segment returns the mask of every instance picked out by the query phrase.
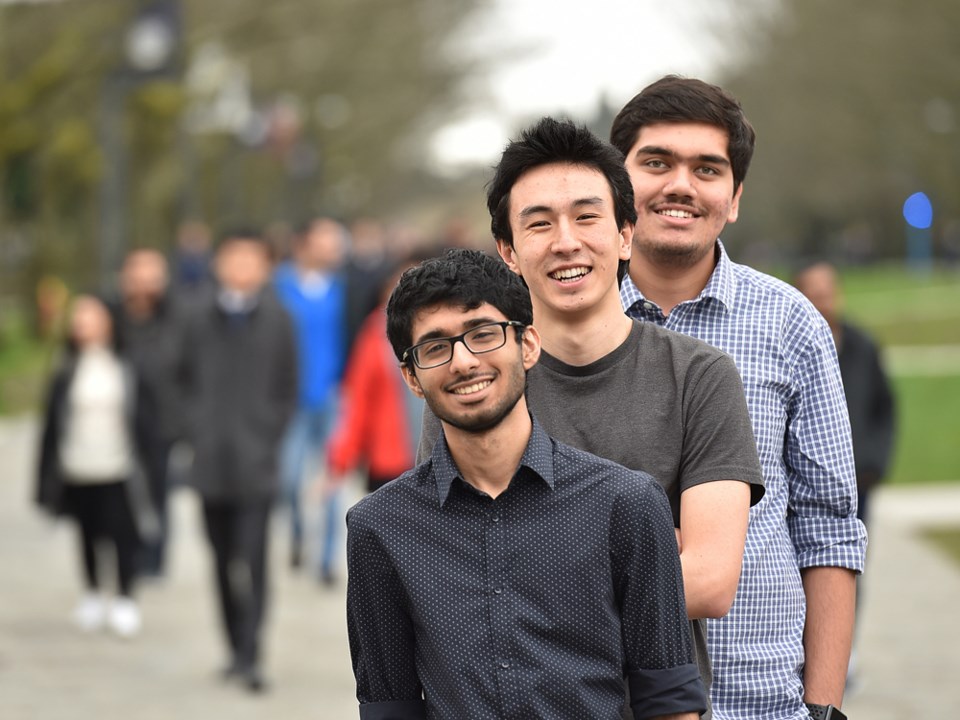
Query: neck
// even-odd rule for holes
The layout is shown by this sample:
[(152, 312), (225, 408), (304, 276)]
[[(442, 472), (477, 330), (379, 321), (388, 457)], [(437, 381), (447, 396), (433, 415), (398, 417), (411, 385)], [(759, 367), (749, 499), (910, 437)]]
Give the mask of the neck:
[(632, 325), (632, 320), (624, 314), (618, 294), (615, 298), (616, 304), (611, 304), (600, 311), (589, 313), (552, 312), (534, 302), (534, 324), (540, 332), (544, 351), (565, 363), (575, 366), (584, 366), (604, 357), (622, 344), (628, 338)]
[(709, 252), (694, 265), (686, 267), (658, 264), (639, 252), (635, 252), (630, 267), (630, 278), (647, 299), (657, 304), (665, 315), (669, 315), (673, 308), (682, 302), (696, 298), (703, 290), (715, 269), (717, 260), (714, 252)]
[(515, 473), (529, 441), (532, 430), (532, 423), (526, 405), (525, 398), (521, 398), (509, 415), (494, 427), (481, 433), (473, 433), (456, 428), (446, 423), (442, 423), (448, 447), (455, 462), (465, 481), (478, 490), (492, 497), (496, 497), (506, 490)]

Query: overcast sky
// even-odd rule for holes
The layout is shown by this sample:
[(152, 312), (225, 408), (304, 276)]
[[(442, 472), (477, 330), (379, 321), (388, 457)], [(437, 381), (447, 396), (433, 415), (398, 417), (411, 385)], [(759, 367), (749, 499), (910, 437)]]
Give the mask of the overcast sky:
[(435, 136), (433, 150), (437, 161), (446, 166), (472, 162), (487, 164), (494, 160), (518, 125), (547, 113), (565, 113), (577, 119), (591, 114), (603, 93), (618, 107), (651, 81), (668, 72), (711, 79), (721, 53), (717, 39), (708, 29), (718, 21), (721, 3), (699, 0), (672, 3), (634, 0), (491, 0), (491, 8), (470, 24), (462, 44), (466, 53), (493, 63), (490, 71), (468, 84), (469, 94), (478, 99)]

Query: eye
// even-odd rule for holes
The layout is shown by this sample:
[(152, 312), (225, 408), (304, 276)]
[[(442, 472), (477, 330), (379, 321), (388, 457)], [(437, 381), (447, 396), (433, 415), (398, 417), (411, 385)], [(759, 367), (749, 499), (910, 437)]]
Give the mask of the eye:
[(482, 328), (471, 333), (469, 338), (471, 342), (483, 344), (483, 343), (491, 341), (498, 337), (499, 333), (498, 329), (492, 327), (490, 328)]
[(431, 342), (421, 346), (419, 352), (421, 356), (428, 358), (443, 355), (447, 350), (449, 346), (449, 342), (445, 340), (441, 341)]
[(650, 158), (643, 163), (644, 166), (653, 169), (663, 169), (667, 167), (666, 163), (662, 160), (658, 158)]
[(600, 217), (597, 213), (585, 213), (578, 216), (577, 220), (587, 220), (596, 219)]
[(713, 167), (705, 166), (700, 168), (698, 172), (702, 174), (712, 176), (716, 176), (720, 174), (719, 170)]

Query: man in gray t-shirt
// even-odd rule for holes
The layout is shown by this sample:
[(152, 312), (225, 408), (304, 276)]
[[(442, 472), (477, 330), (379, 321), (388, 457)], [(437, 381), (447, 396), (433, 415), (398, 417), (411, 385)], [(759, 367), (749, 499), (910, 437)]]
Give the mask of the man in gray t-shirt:
[[(636, 214), (630, 181), (619, 153), (581, 127), (545, 118), (507, 147), (488, 190), (488, 203), (499, 254), (530, 288), (535, 323), (544, 343), (540, 362), (528, 375), (528, 403), (549, 434), (564, 442), (653, 475), (668, 493), (678, 533), (688, 614), (693, 621), (697, 656), (704, 682), (711, 682), (702, 618), (723, 616), (732, 604), (739, 578), (750, 506), (763, 495), (762, 477), (740, 377), (733, 362), (723, 353), (696, 339), (635, 322), (623, 315), (618, 286), (627, 269)], [(419, 458), (428, 457), (440, 425), (427, 414)]]

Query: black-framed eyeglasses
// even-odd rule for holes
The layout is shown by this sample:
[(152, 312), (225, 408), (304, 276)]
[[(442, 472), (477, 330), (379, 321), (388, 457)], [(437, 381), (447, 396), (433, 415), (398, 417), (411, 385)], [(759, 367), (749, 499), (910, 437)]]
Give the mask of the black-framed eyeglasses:
[(503, 347), (506, 342), (506, 327), (524, 328), (526, 324), (516, 321), (489, 322), (475, 327), (457, 336), (434, 338), (419, 343), (409, 348), (403, 353), (402, 362), (406, 363), (412, 360), (419, 369), (432, 369), (452, 361), (454, 346), (457, 342), (461, 342), (474, 355), (490, 352)]

